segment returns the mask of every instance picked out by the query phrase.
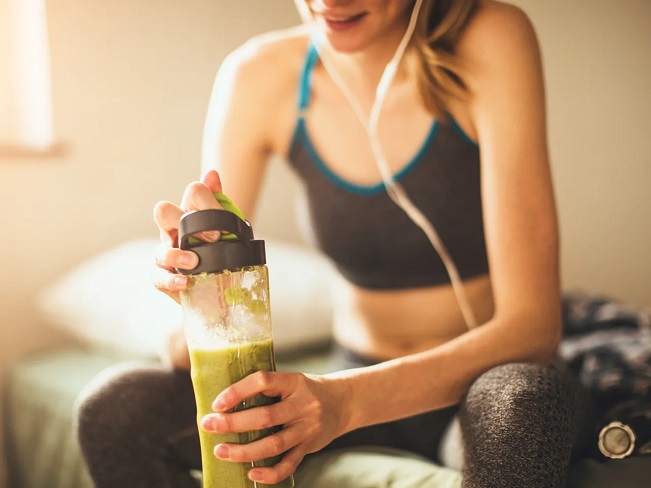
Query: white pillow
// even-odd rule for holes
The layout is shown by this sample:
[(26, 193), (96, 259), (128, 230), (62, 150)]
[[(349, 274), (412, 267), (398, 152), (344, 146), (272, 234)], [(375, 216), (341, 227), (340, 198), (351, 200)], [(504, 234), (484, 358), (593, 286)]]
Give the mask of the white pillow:
[[(182, 324), (183, 319), (180, 305), (155, 288), (152, 283), (153, 251), (158, 242), (152, 238), (128, 242), (81, 264), (37, 294), (37, 307), (51, 325), (64, 330), (86, 343), (117, 348), (149, 355), (158, 354), (163, 349), (167, 335)], [(272, 315), (275, 349), (280, 352), (328, 340), (331, 335), (331, 322), (332, 318), (330, 288), (332, 269), (325, 259), (309, 249), (277, 241), (266, 240), (269, 271)]]

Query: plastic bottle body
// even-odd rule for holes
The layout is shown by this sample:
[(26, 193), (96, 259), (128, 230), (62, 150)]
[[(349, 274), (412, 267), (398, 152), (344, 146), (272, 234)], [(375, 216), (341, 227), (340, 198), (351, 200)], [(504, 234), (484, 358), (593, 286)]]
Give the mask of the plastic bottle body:
[[(206, 414), (213, 413), (212, 404), (217, 395), (227, 387), (256, 371), (275, 371), (268, 283), (268, 270), (264, 264), (235, 270), (191, 275), (191, 285), (180, 295), (184, 313), (184, 327), (191, 358), (191, 373), (196, 398), (198, 423)], [(280, 458), (273, 458), (251, 463), (236, 463), (218, 460), (213, 454), (214, 448), (218, 443), (249, 443), (279, 430), (275, 428), (262, 431), (222, 435), (207, 433), (200, 429), (204, 488), (261, 488), (269, 486), (248, 480), (247, 473), (253, 466), (273, 466)], [(277, 399), (258, 395), (233, 409), (240, 410), (275, 403)], [(290, 488), (295, 485), (292, 476), (273, 487)]]

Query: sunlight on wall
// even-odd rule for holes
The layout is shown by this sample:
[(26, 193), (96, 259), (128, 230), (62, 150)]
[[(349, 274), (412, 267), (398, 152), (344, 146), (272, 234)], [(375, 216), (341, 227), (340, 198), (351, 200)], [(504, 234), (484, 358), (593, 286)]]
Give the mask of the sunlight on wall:
[(8, 33), (10, 88), (14, 111), (13, 130), (10, 143), (36, 150), (46, 150), (52, 146), (54, 141), (50, 64), (45, 0), (9, 0), (8, 17), (9, 24)]

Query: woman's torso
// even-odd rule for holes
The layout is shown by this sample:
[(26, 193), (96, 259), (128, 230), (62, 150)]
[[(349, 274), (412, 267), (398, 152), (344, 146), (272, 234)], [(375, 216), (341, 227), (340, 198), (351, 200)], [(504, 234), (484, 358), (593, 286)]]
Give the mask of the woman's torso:
[[(381, 359), (391, 358), (428, 349), (454, 338), (467, 330), (451, 286), (447, 283), (430, 286), (404, 287), (397, 289), (376, 289), (357, 286), (342, 277), (335, 287), (334, 332), (338, 342), (356, 352)], [(311, 76), (309, 104), (304, 112), (305, 130), (314, 149), (332, 174), (353, 185), (363, 187), (377, 186), (381, 181), (365, 131), (341, 92), (333, 83), (321, 64), (316, 63)], [(422, 149), (432, 132), (433, 117), (423, 108), (411, 83), (403, 77), (397, 79), (389, 92), (380, 118), (379, 133), (383, 150), (393, 174), (399, 173)], [(290, 155), (298, 118), (297, 95), (308, 49), (308, 36), (294, 32), (278, 42), (277, 48), (286, 50), (286, 80), (293, 80), (293, 90), (288, 90), (276, 100), (272, 139), (273, 152), (286, 157)], [(479, 324), (487, 321), (494, 314), (490, 282), (487, 273), (478, 273), (465, 279), (466, 291)], [(467, 109), (459, 101), (448, 104), (448, 111), (468, 137), (474, 138)], [(386, 239), (399, 239), (401, 236), (387, 235)], [(370, 96), (366, 101), (366, 109), (373, 102)]]

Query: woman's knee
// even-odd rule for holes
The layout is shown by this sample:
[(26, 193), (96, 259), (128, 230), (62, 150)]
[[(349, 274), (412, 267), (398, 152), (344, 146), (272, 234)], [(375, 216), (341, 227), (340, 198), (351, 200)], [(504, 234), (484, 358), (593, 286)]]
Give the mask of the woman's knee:
[(150, 435), (164, 434), (165, 429), (163, 424), (167, 417), (170, 421), (183, 415), (193, 417), (192, 387), (189, 378), (183, 373), (172, 371), (155, 364), (127, 363), (106, 369), (95, 377), (78, 396), (75, 407), (75, 422), (78, 436), (82, 447), (100, 442), (133, 442), (139, 433), (148, 428)]
[(579, 429), (578, 421), (586, 406), (586, 401), (580, 384), (562, 368), (555, 366), (545, 366), (529, 363), (512, 363), (496, 367), (481, 375), (471, 386), (461, 407), (460, 418), (464, 430), (475, 430), (478, 423), (483, 426), (482, 437), (493, 435), (500, 437), (521, 435), (529, 437), (541, 434), (546, 431), (558, 435), (576, 438)]
[(464, 404), (466, 408), (478, 408), (482, 409), (487, 405), (492, 405), (506, 409), (515, 409), (563, 401), (567, 395), (568, 387), (573, 388), (567, 383), (570, 379), (566, 373), (554, 366), (544, 366), (531, 363), (510, 363), (495, 367), (478, 377), (469, 389)]
[(585, 391), (576, 379), (561, 367), (555, 365), (547, 367), (528, 363), (504, 364), (492, 369), (479, 377), (470, 388), (461, 406), (459, 416), (465, 450), (464, 461), (464, 488), (484, 486), (526, 487), (557, 487), (564, 486), (571, 454), (579, 451), (583, 426), (587, 425)]

